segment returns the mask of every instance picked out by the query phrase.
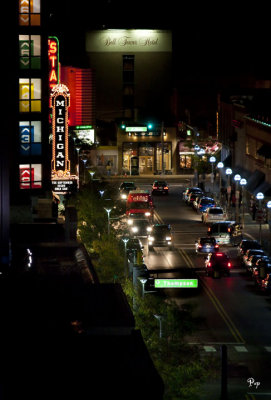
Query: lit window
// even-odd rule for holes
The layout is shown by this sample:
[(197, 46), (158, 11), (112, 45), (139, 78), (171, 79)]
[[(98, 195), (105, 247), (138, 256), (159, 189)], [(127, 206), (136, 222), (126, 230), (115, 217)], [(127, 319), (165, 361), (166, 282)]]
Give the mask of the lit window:
[(41, 121), (19, 121), (20, 147), (20, 154), (23, 156), (41, 155)]
[(42, 168), (41, 164), (20, 164), (19, 167), (20, 185), (20, 189), (38, 189), (42, 188)]
[(40, 24), (40, 0), (19, 0), (18, 4), (19, 6), (19, 25), (22, 26), (39, 26)]
[(39, 35), (19, 35), (19, 63), (20, 69), (41, 69), (41, 40)]
[(19, 112), (41, 112), (41, 79), (37, 79), (19, 78)]

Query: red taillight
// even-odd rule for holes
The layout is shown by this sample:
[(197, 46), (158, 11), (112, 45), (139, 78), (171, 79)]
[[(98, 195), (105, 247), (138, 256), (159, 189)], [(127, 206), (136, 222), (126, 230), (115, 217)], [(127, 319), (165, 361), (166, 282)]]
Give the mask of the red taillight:
[(208, 232), (212, 231), (211, 230), (210, 226), (209, 228), (208, 226)]
[(200, 248), (202, 248), (202, 245), (200, 244), (197, 246)]
[(158, 189), (158, 187), (154, 186), (153, 189)]
[(223, 253), (216, 253), (216, 256), (223, 256)]
[(232, 265), (229, 261), (227, 264), (228, 268), (231, 268), (232, 266)]
[(217, 244), (216, 243), (215, 248), (219, 248), (219, 245)]
[(211, 267), (211, 262), (208, 262), (207, 267), (211, 268), (209, 267)]
[(164, 187), (164, 189), (168, 190), (168, 187)]

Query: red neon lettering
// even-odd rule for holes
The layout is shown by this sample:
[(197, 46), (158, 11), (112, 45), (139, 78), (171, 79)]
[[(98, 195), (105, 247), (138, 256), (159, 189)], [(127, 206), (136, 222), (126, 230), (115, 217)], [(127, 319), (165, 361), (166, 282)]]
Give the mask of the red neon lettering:
[(52, 54), (56, 53), (57, 51), (57, 43), (54, 41), (49, 40), (49, 53)]
[(51, 65), (54, 69), (56, 65), (56, 63), (57, 57), (52, 55), (50, 57), (49, 55), (49, 60), (51, 61)]
[(52, 70), (50, 74), (49, 79), (50, 82), (54, 81), (57, 82), (57, 78), (55, 70)]

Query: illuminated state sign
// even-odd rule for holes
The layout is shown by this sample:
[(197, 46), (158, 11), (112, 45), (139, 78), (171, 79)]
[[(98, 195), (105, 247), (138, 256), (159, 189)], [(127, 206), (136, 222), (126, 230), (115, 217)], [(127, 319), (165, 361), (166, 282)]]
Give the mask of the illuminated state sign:
[(70, 162), (68, 158), (68, 109), (70, 105), (70, 95), (69, 90), (66, 85), (61, 84), (57, 84), (52, 90), (50, 98), (50, 106), (52, 109), (52, 136), (53, 140), (52, 145), (52, 179), (57, 179), (65, 177), (70, 177)]
[(155, 283), (155, 288), (197, 288), (198, 286), (198, 279), (155, 279), (154, 285)]
[(57, 37), (49, 37), (48, 42), (48, 49), (49, 69), (49, 85), (50, 89), (53, 89), (59, 82), (59, 43)]
[(55, 193), (61, 194), (62, 193), (70, 193), (76, 191), (77, 187), (77, 181), (74, 179), (69, 179), (64, 180), (56, 179), (54, 180), (52, 180), (52, 191)]

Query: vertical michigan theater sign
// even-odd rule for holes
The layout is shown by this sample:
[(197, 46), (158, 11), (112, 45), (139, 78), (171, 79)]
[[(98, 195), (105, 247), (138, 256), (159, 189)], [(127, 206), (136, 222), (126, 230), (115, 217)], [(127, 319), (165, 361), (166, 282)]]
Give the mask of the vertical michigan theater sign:
[(64, 84), (59, 84), (54, 86), (51, 92), (50, 101), (50, 105), (52, 109), (52, 150), (51, 173), (53, 191), (57, 193), (66, 193), (71, 191), (74, 184), (74, 181), (71, 176), (70, 171), (70, 166), (68, 142), (68, 109), (70, 105), (70, 96), (69, 89)]

